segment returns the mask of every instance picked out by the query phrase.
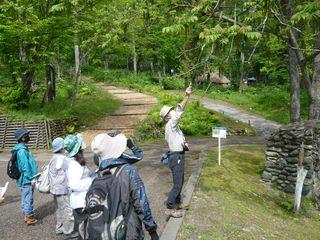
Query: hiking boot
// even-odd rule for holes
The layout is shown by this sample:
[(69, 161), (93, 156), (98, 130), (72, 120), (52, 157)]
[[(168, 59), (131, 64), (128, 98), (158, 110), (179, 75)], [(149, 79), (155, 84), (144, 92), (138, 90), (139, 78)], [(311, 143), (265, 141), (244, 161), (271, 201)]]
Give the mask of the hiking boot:
[(25, 217), (27, 225), (34, 225), (40, 223), (34, 216), (26, 216), (26, 219)]
[(25, 214), (23, 217), (24, 219), (25, 224), (27, 221), (27, 216)]
[(179, 210), (188, 210), (189, 209), (189, 205), (188, 204), (180, 203), (181, 204), (177, 204), (176, 209)]
[(166, 209), (165, 213), (168, 217), (181, 218), (183, 215), (181, 211), (174, 209)]
[(69, 234), (64, 234), (64, 240), (78, 238), (79, 236), (79, 232), (77, 231), (75, 231)]

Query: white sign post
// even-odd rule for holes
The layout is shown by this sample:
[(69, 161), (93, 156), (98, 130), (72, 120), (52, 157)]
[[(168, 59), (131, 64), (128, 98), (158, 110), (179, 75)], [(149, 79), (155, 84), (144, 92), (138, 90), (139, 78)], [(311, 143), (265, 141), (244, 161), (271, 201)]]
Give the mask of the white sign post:
[(222, 127), (213, 127), (212, 130), (212, 137), (214, 138), (218, 138), (218, 164), (221, 165), (221, 138), (226, 138), (227, 134), (227, 129)]

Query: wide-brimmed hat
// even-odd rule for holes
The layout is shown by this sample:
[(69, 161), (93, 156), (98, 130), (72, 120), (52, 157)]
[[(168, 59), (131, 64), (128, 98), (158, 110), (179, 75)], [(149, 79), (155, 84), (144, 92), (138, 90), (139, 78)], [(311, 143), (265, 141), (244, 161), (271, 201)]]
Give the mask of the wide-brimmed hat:
[(169, 112), (174, 109), (172, 106), (170, 106), (164, 105), (161, 110), (160, 113), (161, 118), (164, 119)]
[(55, 153), (59, 151), (64, 148), (64, 139), (60, 137), (56, 138), (55, 138), (52, 143), (52, 152)]
[(18, 129), (15, 133), (15, 138), (18, 142), (24, 135), (29, 134), (29, 131), (28, 130), (24, 128), (22, 128)]
[(125, 135), (123, 134), (119, 134), (113, 137), (107, 134), (100, 134), (96, 136), (95, 136), (91, 144), (91, 148), (94, 154), (96, 154), (100, 156), (100, 158), (104, 160), (114, 158), (119, 158), (126, 149), (127, 143), (127, 139)]
[(86, 147), (84, 143), (83, 135), (82, 134), (78, 134), (76, 135), (67, 135), (64, 141), (64, 147), (65, 149), (68, 153), (68, 157), (73, 157), (78, 153), (80, 149), (85, 149)]

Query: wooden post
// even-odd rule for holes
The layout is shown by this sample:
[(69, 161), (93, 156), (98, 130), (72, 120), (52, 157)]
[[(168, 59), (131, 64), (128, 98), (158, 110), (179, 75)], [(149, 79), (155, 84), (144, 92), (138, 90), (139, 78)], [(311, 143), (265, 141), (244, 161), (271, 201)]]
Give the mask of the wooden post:
[(297, 168), (297, 177), (295, 191), (295, 195), (294, 212), (297, 213), (298, 213), (300, 209), (301, 199), (302, 192), (304, 180), (307, 174), (307, 170), (304, 169), (303, 164), (305, 152), (304, 147), (304, 142), (301, 143), (300, 149), (299, 160)]
[(220, 167), (221, 163), (221, 139), (219, 136), (218, 141), (218, 164)]
[(4, 117), (5, 119), (4, 132), (3, 137), (2, 148), (5, 148), (6, 143), (6, 139), (8, 124), (8, 117), (6, 116)]

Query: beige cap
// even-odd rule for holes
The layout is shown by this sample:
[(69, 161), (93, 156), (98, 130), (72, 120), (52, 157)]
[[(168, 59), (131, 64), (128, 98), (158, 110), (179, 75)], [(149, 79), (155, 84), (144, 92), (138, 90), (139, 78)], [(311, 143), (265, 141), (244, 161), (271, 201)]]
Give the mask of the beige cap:
[(93, 152), (94, 153), (100, 156), (102, 159), (119, 158), (126, 149), (127, 143), (127, 139), (125, 135), (123, 134), (119, 134), (114, 137), (109, 136), (111, 135), (105, 134), (100, 134), (96, 136), (95, 136), (91, 144), (91, 148)]
[(172, 110), (175, 109), (173, 107), (165, 105), (166, 106), (163, 106), (160, 112), (160, 116), (161, 116), (163, 120), (167, 114)]

